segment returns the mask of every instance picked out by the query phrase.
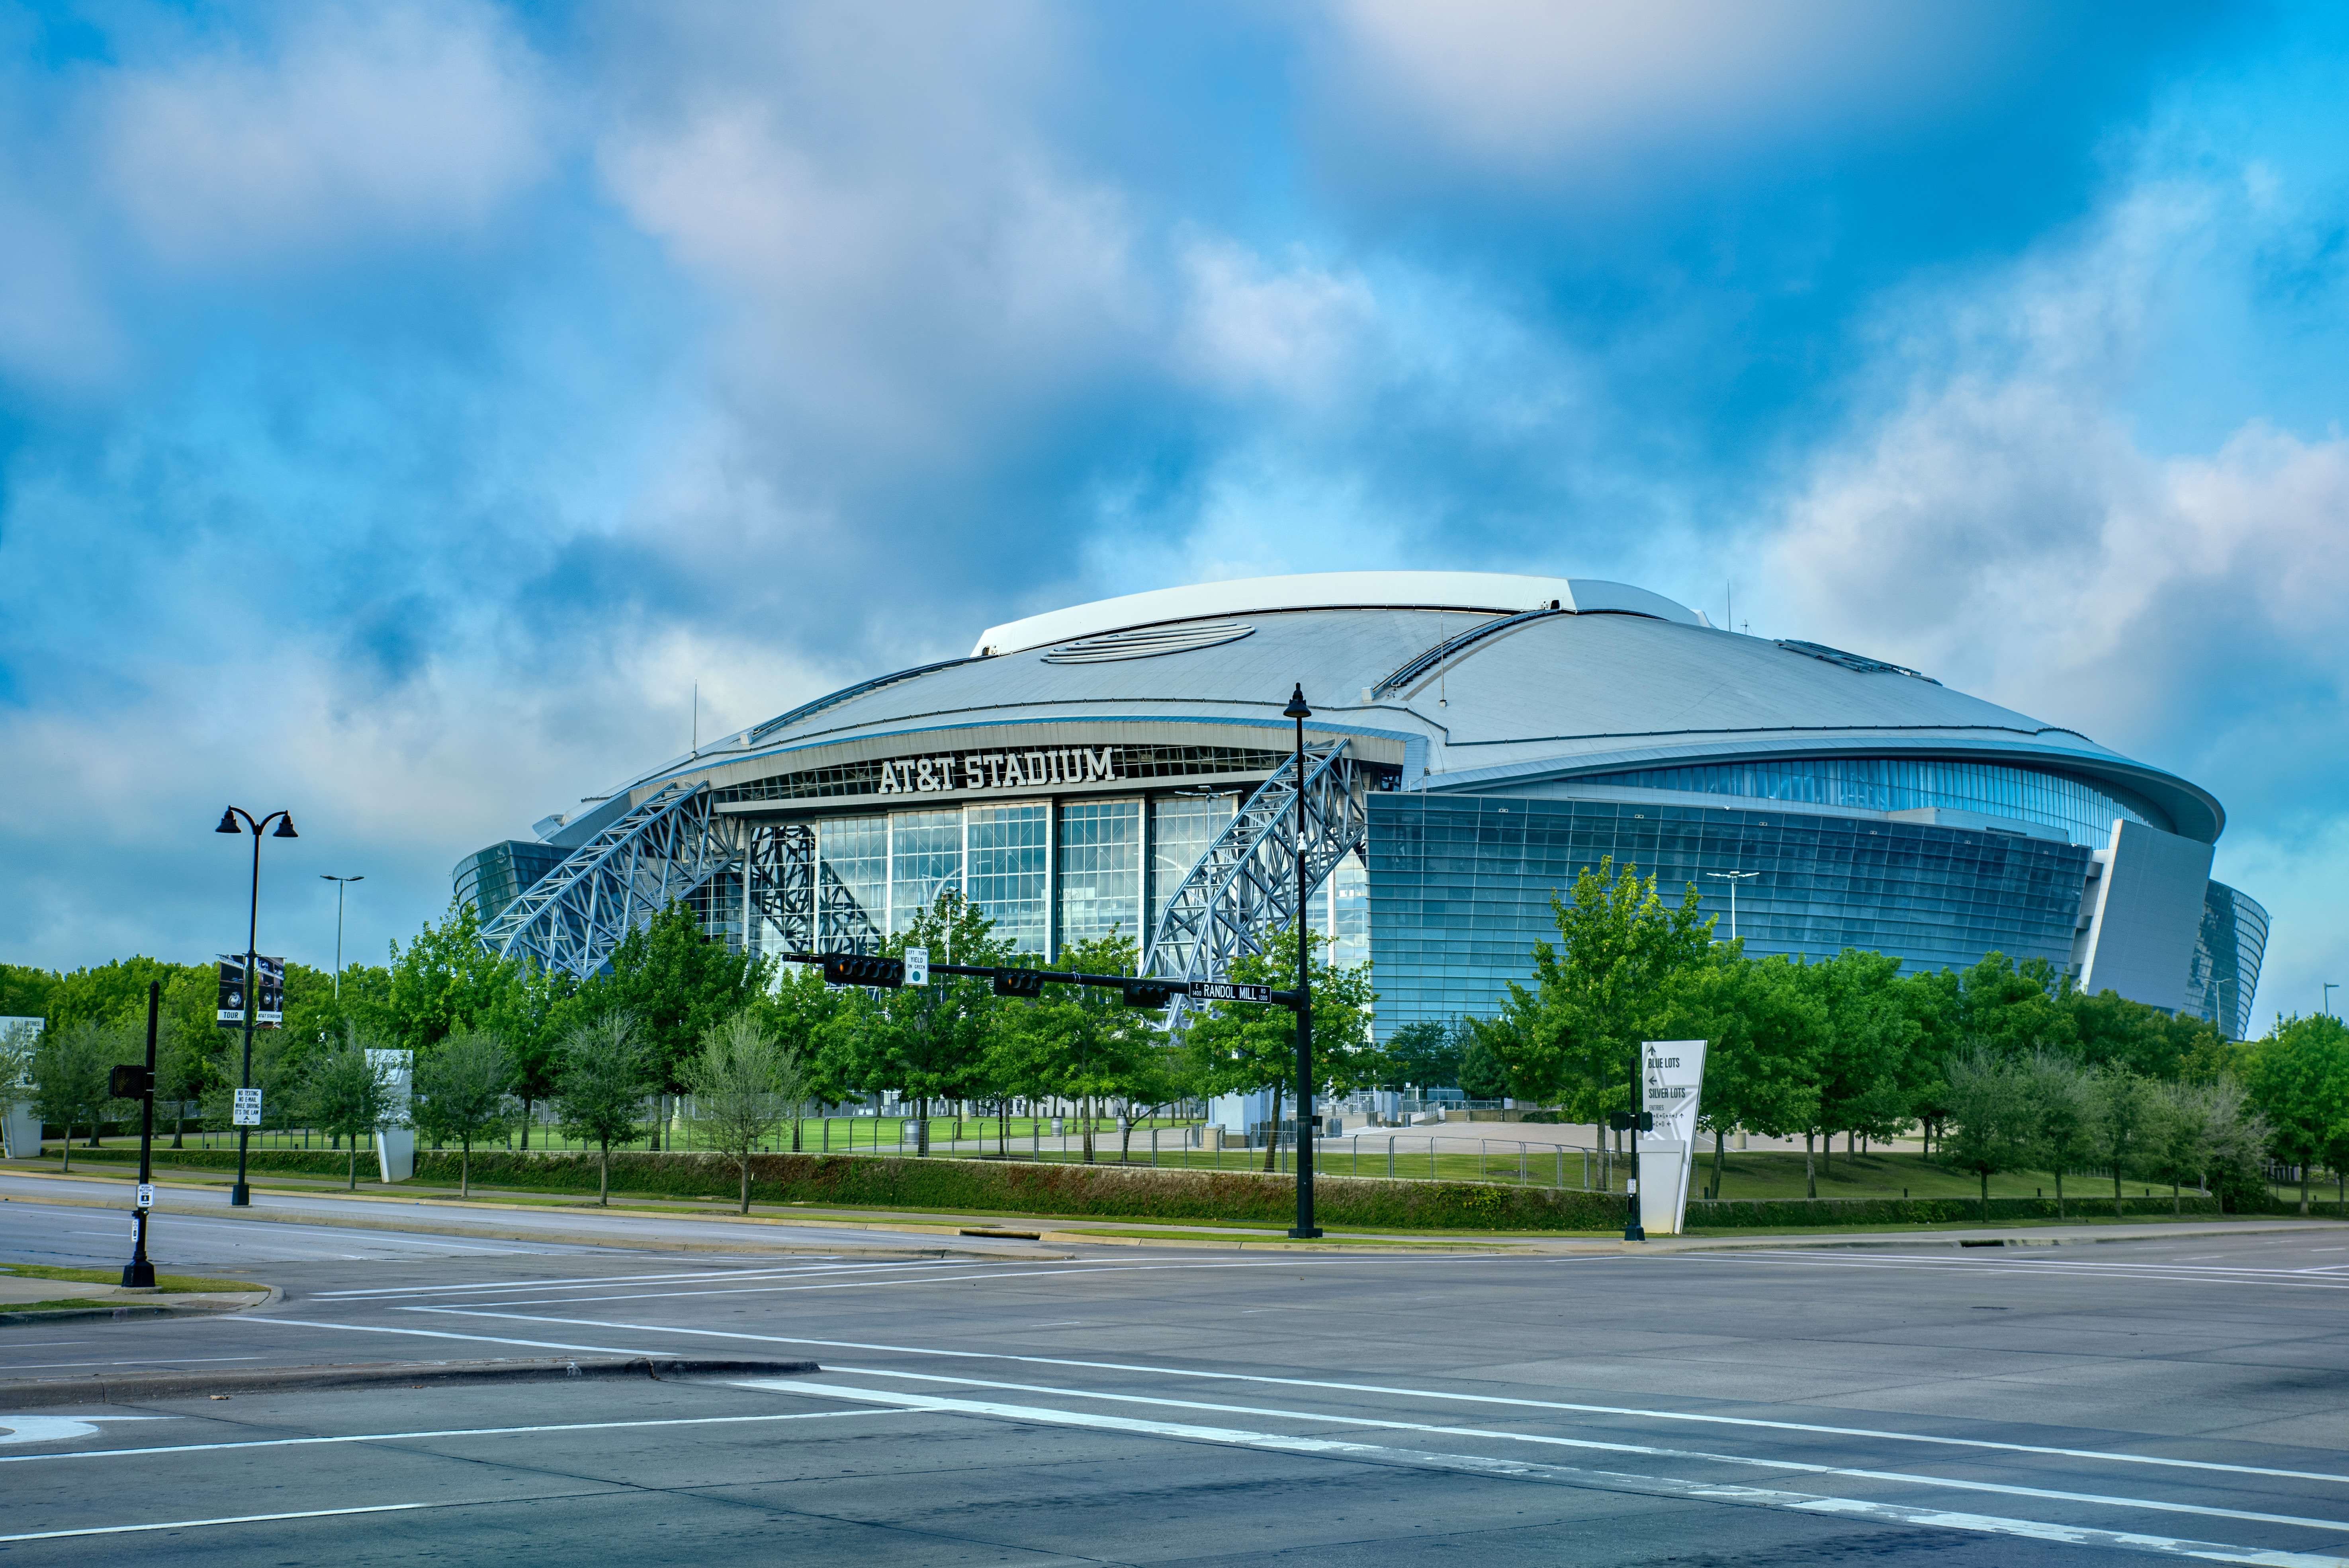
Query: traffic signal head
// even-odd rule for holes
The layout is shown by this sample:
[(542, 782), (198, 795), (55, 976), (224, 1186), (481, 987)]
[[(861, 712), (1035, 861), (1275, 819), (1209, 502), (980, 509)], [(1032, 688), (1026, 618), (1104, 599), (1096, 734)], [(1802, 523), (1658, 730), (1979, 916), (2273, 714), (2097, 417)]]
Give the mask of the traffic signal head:
[(993, 994), (999, 996), (1030, 998), (1040, 997), (1043, 981), (1040, 971), (1013, 968), (1002, 968), (996, 971), (992, 983)]
[(1638, 1112), (1609, 1112), (1607, 1120), (1608, 1127), (1614, 1130), (1652, 1130), (1654, 1126), (1653, 1113), (1644, 1110)]
[(1126, 1007), (1149, 1010), (1162, 1009), (1168, 1006), (1173, 989), (1165, 983), (1138, 979), (1127, 979), (1122, 986), (1122, 1001)]
[(848, 954), (826, 954), (823, 958), (824, 979), (828, 985), (873, 986), (895, 988), (903, 985), (905, 968), (902, 960), (872, 955)]
[(109, 1097), (119, 1099), (142, 1099), (152, 1091), (152, 1078), (144, 1065), (116, 1065), (110, 1070), (109, 1081)]

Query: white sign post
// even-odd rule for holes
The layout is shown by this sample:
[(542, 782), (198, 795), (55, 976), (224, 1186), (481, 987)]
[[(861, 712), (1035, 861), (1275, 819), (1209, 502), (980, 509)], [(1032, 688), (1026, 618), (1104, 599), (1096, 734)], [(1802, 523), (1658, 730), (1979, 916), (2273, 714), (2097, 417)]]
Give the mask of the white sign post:
[(926, 947), (908, 947), (905, 953), (905, 971), (903, 983), (905, 986), (918, 987), (926, 986), (928, 982), (929, 955)]
[(1651, 1234), (1678, 1234), (1682, 1230), (1707, 1041), (1643, 1042), (1643, 1109), (1651, 1114), (1652, 1130), (1637, 1135), (1641, 1188), (1639, 1197), (1641, 1229)]
[(232, 1125), (259, 1127), (262, 1123), (262, 1089), (256, 1088), (238, 1088), (233, 1091), (233, 1106)]
[(414, 1174), (415, 1134), (408, 1121), (412, 1078), (413, 1052), (396, 1049), (369, 1049), (367, 1054), (369, 1066), (384, 1078), (388, 1092), (385, 1119), (376, 1128), (376, 1142), (381, 1180), (387, 1183), (408, 1181)]

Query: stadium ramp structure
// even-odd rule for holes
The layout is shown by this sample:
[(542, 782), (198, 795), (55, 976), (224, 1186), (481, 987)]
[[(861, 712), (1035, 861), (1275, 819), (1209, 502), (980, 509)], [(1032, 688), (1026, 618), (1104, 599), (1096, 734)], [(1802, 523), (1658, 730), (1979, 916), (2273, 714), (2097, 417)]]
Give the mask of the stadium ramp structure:
[[(1296, 921), (1299, 904), (1298, 759), (1291, 756), (1242, 805), (1166, 903), (1142, 966), (1143, 975), (1188, 981), (1223, 978), (1234, 959), (1266, 951), (1276, 933)], [(1342, 861), (1366, 842), (1368, 777), (1342, 740), (1307, 748), (1304, 761), (1304, 897), (1309, 899)], [(1188, 1000), (1177, 995), (1166, 1015), (1169, 1030), (1181, 1028)]]
[(607, 965), (613, 952), (630, 931), (646, 924), (673, 900), (688, 899), (741, 861), (730, 825), (713, 811), (710, 787), (701, 783), (667, 785), (612, 823), (515, 900), (481, 934), (484, 945), (504, 956), (528, 956), (548, 968), (587, 979)]

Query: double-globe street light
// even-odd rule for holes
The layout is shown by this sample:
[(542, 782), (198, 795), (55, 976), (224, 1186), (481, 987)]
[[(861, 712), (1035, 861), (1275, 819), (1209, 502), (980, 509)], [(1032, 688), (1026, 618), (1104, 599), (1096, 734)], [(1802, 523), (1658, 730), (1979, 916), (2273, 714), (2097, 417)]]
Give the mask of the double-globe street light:
[[(259, 997), (257, 957), (257, 897), (260, 844), (264, 830), (273, 820), (278, 823), (271, 837), (288, 839), (299, 837), (288, 811), (278, 810), (258, 820), (237, 807), (228, 806), (215, 831), (231, 835), (249, 829), (254, 839), (248, 934), (243, 1001), (243, 1042), (241, 1088), (252, 1088), (252, 1055)], [(238, 1126), (238, 1168), (230, 1200), (233, 1206), (250, 1206), (247, 1164), (251, 1124), (241, 1121)]]

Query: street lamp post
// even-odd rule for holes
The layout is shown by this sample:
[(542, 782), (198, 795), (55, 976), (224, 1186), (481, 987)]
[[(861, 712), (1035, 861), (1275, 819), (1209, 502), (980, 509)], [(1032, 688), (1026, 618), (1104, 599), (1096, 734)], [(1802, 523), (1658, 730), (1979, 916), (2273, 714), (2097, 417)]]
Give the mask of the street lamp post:
[(337, 908), (337, 930), (334, 989), (334, 996), (339, 1000), (339, 984), (343, 963), (343, 931), (344, 900), (347, 884), (364, 879), (363, 875), (344, 876), (321, 873), (321, 879), (333, 881), (338, 883)]
[[(249, 829), (254, 840), (249, 910), (248, 941), (244, 971), (243, 1063), (240, 1088), (251, 1089), (253, 1043), (259, 1001), (257, 954), (257, 897), (260, 843), (264, 830), (273, 820), (278, 823), (271, 837), (298, 838), (289, 812), (281, 810), (257, 820), (239, 808), (229, 806), (215, 830), (218, 833), (233, 834)], [(238, 1125), (238, 1170), (230, 1197), (231, 1206), (251, 1206), (247, 1172), (250, 1124)]]
[(1306, 762), (1302, 725), (1311, 714), (1299, 682), (1283, 714), (1295, 721), (1295, 764), (1297, 790), (1296, 861), (1298, 973), (1296, 1009), (1297, 1029), (1297, 1102), (1298, 1111), (1297, 1222), (1288, 1234), (1292, 1239), (1313, 1239), (1323, 1234), (1314, 1223), (1313, 1177), (1315, 1109), (1312, 1060), (1306, 853), (1307, 829)]
[(1732, 928), (1732, 942), (1738, 940), (1738, 930), (1736, 906), (1736, 894), (1738, 884), (1742, 880), (1749, 880), (1758, 876), (1758, 872), (1708, 872), (1704, 873), (1709, 878), (1728, 882), (1731, 901)]
[(2321, 1010), (2329, 1016), (2332, 1011), (2330, 997), (2331, 992), (2341, 987), (2338, 983), (2323, 983), (2323, 1004)]

